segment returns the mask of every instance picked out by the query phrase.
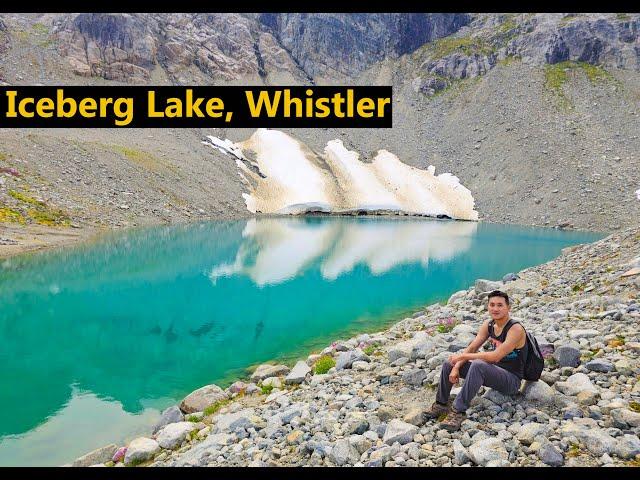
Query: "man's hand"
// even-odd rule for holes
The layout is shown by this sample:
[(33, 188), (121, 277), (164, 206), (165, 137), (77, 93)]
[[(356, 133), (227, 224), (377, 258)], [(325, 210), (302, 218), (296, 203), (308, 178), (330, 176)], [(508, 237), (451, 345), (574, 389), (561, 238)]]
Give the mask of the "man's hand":
[(449, 376), (449, 381), (453, 384), (457, 384), (459, 380), (459, 369), (454, 367), (450, 373)]
[(459, 362), (463, 360), (464, 360), (464, 354), (454, 354), (450, 356), (449, 356), (448, 360), (450, 364), (454, 366)]

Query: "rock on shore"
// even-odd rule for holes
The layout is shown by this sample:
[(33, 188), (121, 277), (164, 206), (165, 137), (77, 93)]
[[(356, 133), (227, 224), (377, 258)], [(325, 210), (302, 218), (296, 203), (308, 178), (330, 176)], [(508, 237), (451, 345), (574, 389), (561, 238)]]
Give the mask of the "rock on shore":
[[(325, 348), (321, 354), (331, 356), (341, 364), (321, 375), (307, 370), (319, 357), (317, 353), (290, 369), (266, 364), (255, 371), (251, 383), (236, 383), (227, 390), (205, 387), (230, 401), (213, 413), (185, 418), (193, 423), (192, 429), (173, 412), (178, 422), (170, 423), (152, 437), (133, 440), (127, 451), (124, 463), (163, 466), (195, 465), (200, 466), (350, 466), (507, 466), (623, 466), (640, 462), (640, 364), (639, 301), (640, 274), (623, 275), (640, 264), (640, 228), (633, 228), (591, 244), (565, 250), (559, 258), (509, 277), (506, 283), (477, 282), (467, 290), (455, 293), (445, 305), (435, 304), (381, 332), (359, 335)], [(498, 286), (512, 297), (512, 313), (544, 346), (548, 356), (541, 381), (523, 383), (520, 393), (510, 397), (485, 388), (473, 402), (460, 431), (451, 433), (439, 428), (438, 420), (425, 421), (423, 413), (434, 398), (441, 365), (451, 352), (463, 348), (486, 317), (486, 289)], [(445, 321), (456, 318), (457, 327)]]

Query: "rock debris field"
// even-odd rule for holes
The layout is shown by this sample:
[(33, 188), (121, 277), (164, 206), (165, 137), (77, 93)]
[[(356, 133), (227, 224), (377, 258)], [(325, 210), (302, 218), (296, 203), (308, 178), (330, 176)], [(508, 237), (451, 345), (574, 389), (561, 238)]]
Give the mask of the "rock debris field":
[[(358, 335), (346, 341), (338, 341), (290, 367), (283, 365), (261, 365), (244, 381), (237, 381), (225, 390), (216, 385), (203, 386), (163, 413), (162, 418), (147, 437), (136, 438), (126, 446), (108, 445), (73, 461), (72, 466), (470, 466), (615, 466), (640, 465), (640, 361), (640, 336), (637, 329), (640, 318), (640, 228), (630, 228), (589, 245), (569, 247), (556, 260), (506, 276), (502, 281), (477, 280), (471, 288), (454, 293), (445, 305), (434, 304), (382, 332)], [(494, 287), (506, 291), (512, 299), (512, 317), (518, 318), (537, 338), (547, 360), (540, 382), (523, 383), (521, 392), (510, 398), (485, 387), (473, 402), (460, 431), (448, 434), (435, 420), (425, 421), (424, 413), (434, 399), (442, 361), (467, 345), (486, 316), (486, 296)]]

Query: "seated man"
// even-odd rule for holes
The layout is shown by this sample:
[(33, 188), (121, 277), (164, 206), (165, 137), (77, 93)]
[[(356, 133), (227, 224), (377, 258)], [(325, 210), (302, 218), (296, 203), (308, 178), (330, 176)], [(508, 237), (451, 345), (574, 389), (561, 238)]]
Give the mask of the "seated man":
[[(482, 385), (484, 385), (508, 395), (514, 394), (519, 390), (524, 373), (524, 367), (526, 360), (526, 334), (523, 327), (509, 318), (510, 307), (508, 294), (495, 290), (488, 295), (488, 309), (491, 319), (484, 322), (479, 329), (476, 337), (462, 353), (452, 355), (443, 363), (436, 400), (427, 413), (427, 418), (436, 418), (443, 414), (449, 413), (441, 424), (444, 429), (451, 432), (459, 429), (466, 416), (465, 412)], [(454, 384), (458, 383), (460, 377), (466, 378), (464, 384), (453, 405), (450, 414), (448, 404), (451, 390)], [(476, 353), (488, 338), (490, 351), (480, 353)]]

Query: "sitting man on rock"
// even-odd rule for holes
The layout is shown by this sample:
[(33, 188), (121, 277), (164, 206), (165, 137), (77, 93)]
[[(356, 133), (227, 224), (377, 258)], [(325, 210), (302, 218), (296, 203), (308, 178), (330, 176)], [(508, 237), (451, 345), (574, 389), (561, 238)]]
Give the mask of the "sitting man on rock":
[[(520, 324), (510, 319), (510, 307), (508, 295), (502, 291), (496, 290), (488, 294), (488, 309), (491, 319), (483, 322), (474, 340), (460, 353), (452, 355), (443, 363), (436, 400), (426, 415), (430, 419), (437, 418), (444, 414), (449, 414), (441, 424), (444, 429), (451, 432), (459, 429), (466, 416), (471, 401), (483, 385), (507, 395), (512, 395), (518, 392), (523, 377), (527, 351), (525, 330)], [(449, 400), (452, 387), (458, 382), (460, 377), (466, 379), (449, 412)], [(489, 339), (486, 348), (491, 351), (475, 353)]]

